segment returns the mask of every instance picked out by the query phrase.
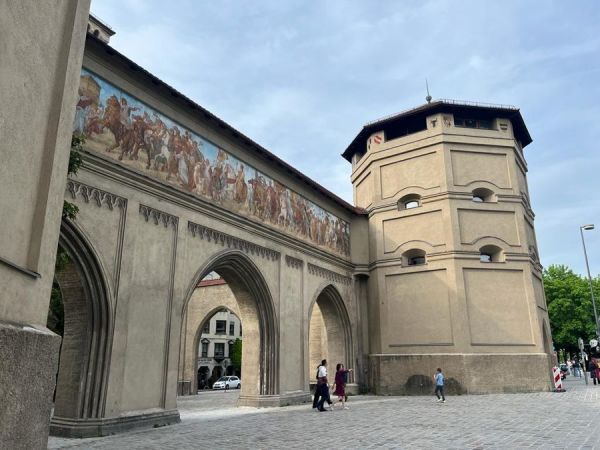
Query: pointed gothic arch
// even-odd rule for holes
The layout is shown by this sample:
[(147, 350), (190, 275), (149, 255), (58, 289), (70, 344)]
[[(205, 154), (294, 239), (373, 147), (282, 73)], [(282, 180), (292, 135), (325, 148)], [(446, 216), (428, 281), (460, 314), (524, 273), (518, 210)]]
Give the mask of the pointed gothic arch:
[(85, 236), (73, 222), (63, 220), (60, 231), (59, 246), (67, 255), (69, 260), (64, 268), (56, 273), (55, 277), (60, 287), (64, 308), (64, 331), (58, 371), (54, 415), (51, 420), (51, 433), (55, 435), (81, 437), (88, 434), (88, 428), (94, 428), (93, 422), (105, 416), (106, 397), (112, 345), (113, 321), (109, 286), (98, 256)]
[(269, 404), (269, 397), (273, 398), (279, 394), (279, 324), (272, 297), (265, 279), (257, 265), (244, 253), (238, 250), (225, 250), (214, 255), (196, 272), (188, 288), (183, 305), (182, 316), (185, 312), (192, 295), (198, 284), (208, 273), (215, 271), (226, 281), (234, 296), (239, 307), (240, 319), (244, 327), (244, 341), (242, 361), (242, 370), (244, 377), (240, 399), (240, 404), (250, 404), (257, 406)]
[(318, 290), (311, 303), (308, 313), (309, 333), (308, 337), (309, 345), (309, 381), (314, 381), (312, 374), (321, 359), (327, 359), (331, 371), (337, 363), (343, 363), (347, 369), (353, 369), (355, 365), (352, 338), (352, 330), (350, 318), (345, 304), (341, 295), (337, 288), (331, 284), (326, 284)]

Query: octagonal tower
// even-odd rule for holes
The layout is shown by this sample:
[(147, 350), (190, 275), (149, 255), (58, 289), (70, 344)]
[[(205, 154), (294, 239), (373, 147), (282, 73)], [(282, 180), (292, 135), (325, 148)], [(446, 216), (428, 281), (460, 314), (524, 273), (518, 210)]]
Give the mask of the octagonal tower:
[(429, 392), (432, 375), (437, 367), (443, 367), (451, 391), (474, 393), (545, 390), (550, 387), (551, 338), (526, 176), (527, 169), (522, 149), (532, 141), (519, 110), (513, 107), (440, 100), (365, 125), (342, 156), (351, 162), (355, 204), (368, 212), (369, 222), (368, 335), (369, 384), (378, 394), (400, 394)]

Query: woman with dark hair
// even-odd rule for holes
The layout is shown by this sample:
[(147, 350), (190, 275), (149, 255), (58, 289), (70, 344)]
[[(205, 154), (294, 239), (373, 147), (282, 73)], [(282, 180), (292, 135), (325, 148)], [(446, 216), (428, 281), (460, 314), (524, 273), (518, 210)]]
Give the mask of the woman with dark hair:
[(345, 404), (346, 393), (345, 392), (347, 374), (352, 371), (352, 369), (348, 370), (345, 369), (343, 364), (339, 363), (336, 366), (336, 372), (334, 385), (335, 389), (334, 391), (334, 395), (338, 396), (338, 401), (341, 402), (342, 409), (349, 409)]

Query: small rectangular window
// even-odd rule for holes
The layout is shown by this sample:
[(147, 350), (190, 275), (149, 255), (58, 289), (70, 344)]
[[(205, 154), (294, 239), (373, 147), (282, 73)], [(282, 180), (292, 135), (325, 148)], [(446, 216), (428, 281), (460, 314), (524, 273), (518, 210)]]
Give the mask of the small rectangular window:
[(215, 334), (226, 334), (226, 331), (227, 321), (223, 320), (217, 320), (216, 323), (216, 327)]
[(201, 356), (204, 358), (208, 357), (208, 343), (202, 343), (202, 347)]
[(235, 325), (233, 321), (230, 321), (229, 324), (229, 335), (232, 336), (234, 335)]
[(226, 344), (222, 343), (215, 343), (214, 346), (214, 357), (219, 357), (223, 358), (225, 349), (224, 346)]
[(204, 325), (203, 329), (203, 333), (209, 334), (210, 332), (210, 321), (207, 321)]
[(470, 119), (455, 117), (454, 122), (455, 127), (475, 128), (478, 129), (492, 129), (492, 121), (484, 119)]
[(483, 129), (492, 129), (492, 122), (489, 120), (485, 120), (482, 119), (478, 120), (478, 128)]

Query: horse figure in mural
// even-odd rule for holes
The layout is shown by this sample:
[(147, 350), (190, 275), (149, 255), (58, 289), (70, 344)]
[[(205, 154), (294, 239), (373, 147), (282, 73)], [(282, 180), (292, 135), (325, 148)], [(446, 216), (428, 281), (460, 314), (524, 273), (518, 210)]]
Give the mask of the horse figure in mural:
[(106, 149), (107, 153), (117, 148), (121, 148), (121, 153), (118, 159), (122, 160), (124, 155), (129, 153), (133, 146), (133, 134), (131, 129), (128, 129), (121, 119), (121, 106), (117, 97), (114, 95), (107, 99), (103, 120), (104, 126), (110, 130), (114, 137), (115, 143)]
[(253, 188), (253, 195), (252, 202), (254, 211), (256, 216), (264, 220), (265, 215), (266, 205), (266, 190), (264, 182), (257, 177), (249, 181)]

